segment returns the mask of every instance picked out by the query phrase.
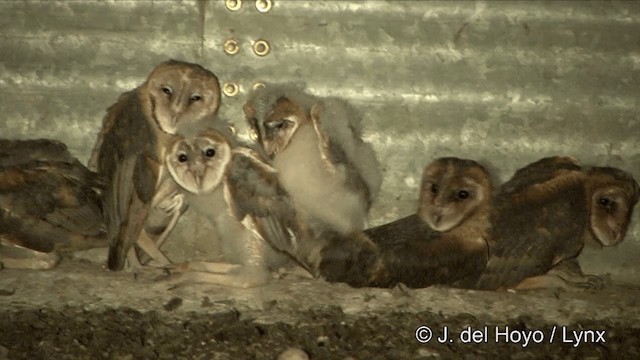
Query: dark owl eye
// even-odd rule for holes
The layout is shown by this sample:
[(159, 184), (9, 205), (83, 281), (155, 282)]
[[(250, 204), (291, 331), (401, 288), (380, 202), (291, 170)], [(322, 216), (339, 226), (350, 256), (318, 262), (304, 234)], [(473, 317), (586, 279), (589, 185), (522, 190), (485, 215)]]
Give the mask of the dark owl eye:
[(208, 157), (212, 157), (215, 156), (216, 153), (215, 149), (210, 148), (205, 151), (205, 155)]
[(189, 100), (192, 102), (194, 102), (198, 101), (202, 99), (202, 96), (198, 94), (192, 94)]
[(430, 189), (433, 194), (437, 194), (439, 190), (439, 188), (436, 184), (432, 184)]
[(459, 190), (456, 195), (458, 199), (463, 200), (468, 198), (470, 194), (467, 191), (463, 190)]
[(274, 121), (266, 123), (265, 126), (270, 129), (274, 129), (279, 130), (285, 127), (285, 126), (288, 121), (286, 120), (281, 120), (279, 121)]
[(168, 95), (171, 95), (173, 91), (171, 87), (167, 86), (163, 86), (162, 89), (163, 92)]
[(185, 154), (179, 154), (178, 157), (178, 161), (182, 163), (187, 161), (188, 159), (187, 155)]
[(609, 208), (613, 205), (613, 201), (610, 199), (606, 197), (603, 197), (599, 198), (598, 202), (600, 206), (605, 208)]

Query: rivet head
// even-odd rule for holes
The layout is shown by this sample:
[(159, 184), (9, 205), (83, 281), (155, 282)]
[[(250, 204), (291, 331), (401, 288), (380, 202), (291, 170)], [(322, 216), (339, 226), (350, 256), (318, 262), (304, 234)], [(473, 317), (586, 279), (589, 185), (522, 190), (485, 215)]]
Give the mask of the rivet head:
[(230, 39), (226, 40), (223, 46), (224, 50), (224, 52), (230, 55), (233, 55), (238, 53), (240, 49), (239, 43), (237, 40), (233, 39)]
[(270, 50), (270, 45), (268, 41), (264, 40), (257, 40), (253, 45), (253, 50), (256, 55), (261, 56), (265, 56), (269, 54)]
[(223, 89), (222, 89), (224, 94), (229, 97), (233, 97), (237, 95), (239, 92), (239, 87), (236, 83), (232, 82), (225, 82), (223, 85)]
[(255, 82), (252, 86), (252, 89), (255, 90), (259, 89), (260, 88), (264, 88), (266, 86), (264, 82), (257, 81), (259, 82)]
[(226, 0), (225, 4), (226, 4), (227, 9), (231, 11), (237, 11), (241, 8), (242, 4), (242, 0)]
[(268, 12), (272, 8), (273, 4), (272, 0), (256, 0), (255, 4), (256, 8), (259, 12), (264, 13)]

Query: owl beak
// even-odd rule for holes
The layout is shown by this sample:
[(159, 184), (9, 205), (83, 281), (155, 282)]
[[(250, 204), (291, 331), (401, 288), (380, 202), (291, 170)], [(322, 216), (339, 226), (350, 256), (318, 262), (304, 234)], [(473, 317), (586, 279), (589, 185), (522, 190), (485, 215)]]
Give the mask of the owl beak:
[(435, 226), (439, 225), (442, 220), (442, 212), (441, 210), (437, 210), (432, 212), (432, 221)]
[(264, 141), (264, 149), (267, 154), (270, 158), (273, 158), (276, 154), (276, 147), (273, 141)]
[(204, 164), (200, 163), (195, 163), (197, 164), (194, 164), (191, 170), (192, 173), (197, 187), (200, 188), (203, 182), (203, 181), (205, 174), (205, 169)]

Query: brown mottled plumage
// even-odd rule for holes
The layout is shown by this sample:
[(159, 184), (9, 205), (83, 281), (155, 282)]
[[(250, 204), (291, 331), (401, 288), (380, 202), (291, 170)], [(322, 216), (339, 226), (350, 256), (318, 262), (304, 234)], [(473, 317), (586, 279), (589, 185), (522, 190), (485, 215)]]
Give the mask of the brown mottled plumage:
[(171, 60), (160, 64), (151, 72), (145, 82), (137, 88), (120, 96), (117, 102), (108, 109), (89, 164), (107, 179), (109, 185), (103, 197), (110, 247), (108, 265), (111, 270), (121, 270), (124, 266), (126, 257), (134, 269), (140, 265), (133, 244), (142, 240), (145, 235), (142, 231), (156, 193), (165, 180), (162, 151), (170, 138), (176, 131), (178, 125), (195, 122), (202, 118), (216, 113), (220, 103), (220, 89), (217, 76), (197, 64)]
[[(46, 269), (55, 266), (59, 260), (59, 253), (108, 246), (99, 195), (99, 191), (105, 186), (102, 180), (79, 163), (75, 158), (72, 162), (58, 161), (41, 161), (33, 160), (10, 166), (0, 166), (0, 261), (5, 267), (16, 268)], [(49, 148), (50, 143), (46, 143), (43, 148)], [(39, 152), (34, 147), (34, 153)]]
[[(321, 272), (328, 280), (346, 282), (353, 286), (368, 286), (389, 287), (399, 283), (412, 287), (425, 287), (435, 284), (460, 285), (472, 283), (485, 265), (487, 260), (487, 244), (485, 239), (488, 231), (492, 194), (492, 186), (488, 172), (476, 161), (454, 158), (440, 158), (425, 167), (420, 193), (420, 201), (417, 213), (381, 226), (369, 229), (359, 236), (354, 236), (348, 241), (335, 241), (323, 250)], [(363, 236), (375, 243), (374, 248), (364, 240)]]
[[(495, 215), (492, 219), (493, 229), (489, 240), (490, 256), (486, 268), (475, 287), (481, 289), (554, 287), (558, 284), (572, 285), (555, 275), (547, 272), (566, 261), (572, 261), (581, 251), (587, 238), (592, 237), (605, 246), (621, 242), (626, 232), (633, 207), (638, 200), (638, 183), (628, 174), (616, 168), (580, 168), (573, 159), (556, 157), (543, 159), (517, 172), (512, 179), (503, 186), (503, 190), (494, 201)], [(583, 277), (586, 282), (592, 281), (589, 277)]]
[(47, 139), (38, 139), (20, 140), (0, 139), (0, 166), (5, 167), (27, 163), (33, 161), (60, 161), (70, 163), (79, 161), (68, 151), (67, 145), (57, 140)]

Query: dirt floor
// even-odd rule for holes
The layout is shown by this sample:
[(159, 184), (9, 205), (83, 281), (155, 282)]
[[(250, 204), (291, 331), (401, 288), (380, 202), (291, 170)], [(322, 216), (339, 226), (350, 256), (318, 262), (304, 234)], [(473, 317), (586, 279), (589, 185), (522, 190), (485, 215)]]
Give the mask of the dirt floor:
[[(398, 287), (391, 289), (354, 289), (342, 284), (329, 284), (324, 281), (291, 276), (275, 280), (265, 287), (250, 289), (234, 289), (198, 284), (178, 284), (159, 272), (146, 273), (137, 279), (127, 272), (113, 273), (94, 261), (78, 257), (64, 260), (57, 268), (48, 271), (0, 270), (0, 359), (277, 359), (426, 359), (475, 359), (498, 358), (527, 359), (547, 358), (640, 359), (640, 286), (613, 282), (600, 291), (481, 292), (437, 287), (415, 290)], [(416, 334), (427, 337), (428, 331), (423, 326), (430, 327), (434, 336), (424, 344), (416, 339)], [(446, 329), (449, 339), (441, 340)]]

